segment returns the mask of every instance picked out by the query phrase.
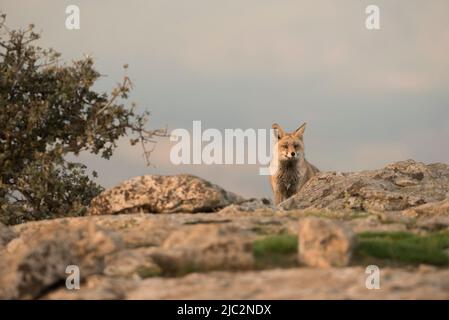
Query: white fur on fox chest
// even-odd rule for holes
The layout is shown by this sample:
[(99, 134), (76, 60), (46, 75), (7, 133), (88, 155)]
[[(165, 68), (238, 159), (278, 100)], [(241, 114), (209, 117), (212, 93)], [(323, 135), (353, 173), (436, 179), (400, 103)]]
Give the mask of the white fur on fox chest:
[(288, 163), (280, 164), (277, 171), (275, 175), (275, 187), (276, 191), (280, 193), (284, 199), (285, 199), (297, 193), (301, 187), (306, 181), (305, 180), (306, 176), (305, 172), (302, 172), (301, 167), (297, 162)]

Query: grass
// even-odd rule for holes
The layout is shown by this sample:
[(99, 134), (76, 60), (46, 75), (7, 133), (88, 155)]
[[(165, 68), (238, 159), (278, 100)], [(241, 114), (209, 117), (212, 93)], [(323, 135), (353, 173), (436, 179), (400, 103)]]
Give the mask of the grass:
[(298, 240), (296, 235), (288, 234), (280, 234), (278, 235), (268, 236), (253, 242), (253, 252), (255, 260), (256, 268), (281, 267), (289, 267), (297, 265), (296, 261)]
[[(448, 266), (449, 262), (449, 256), (443, 251), (449, 248), (449, 232), (436, 232), (425, 235), (418, 235), (408, 232), (367, 232), (357, 234), (357, 244), (354, 254), (353, 265), (365, 265), (373, 263), (382, 266), (386, 265), (391, 266), (398, 266), (428, 264), (438, 266)], [(253, 242), (253, 253), (255, 260), (255, 269), (284, 268), (297, 267), (298, 237), (293, 234), (284, 233), (280, 234), (266, 236)], [(142, 267), (137, 271), (141, 278), (145, 278), (159, 276), (181, 276), (193, 272), (201, 272), (206, 271), (196, 266), (188, 265), (180, 269), (170, 269), (162, 267), (163, 271), (153, 267)]]
[[(388, 265), (397, 266), (427, 264), (438, 266), (447, 266), (449, 263), (449, 255), (443, 251), (449, 248), (449, 232), (436, 232), (425, 235), (418, 235), (408, 232), (367, 232), (357, 234), (358, 241), (354, 254), (353, 265), (364, 265), (368, 263), (374, 263), (380, 265)], [(278, 234), (264, 237), (253, 242), (253, 253), (255, 260), (257, 269), (264, 269), (276, 267), (284, 268), (297, 266), (297, 260), (298, 240), (296, 235), (288, 234)]]
[(415, 265), (422, 264), (429, 264), (439, 266), (444, 266), (449, 264), (449, 256), (443, 251), (449, 248), (449, 232), (437, 232), (422, 236), (406, 232), (399, 232), (371, 233), (367, 232), (358, 234), (358, 243), (355, 254), (355, 260), (362, 261), (372, 259), (379, 259), (386, 263)]

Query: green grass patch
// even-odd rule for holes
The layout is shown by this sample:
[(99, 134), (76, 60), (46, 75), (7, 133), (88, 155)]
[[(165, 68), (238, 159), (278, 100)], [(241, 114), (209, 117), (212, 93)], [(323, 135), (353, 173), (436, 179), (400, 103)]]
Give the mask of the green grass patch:
[(443, 251), (449, 248), (449, 232), (439, 232), (421, 236), (407, 232), (380, 232), (372, 233), (368, 232), (358, 234), (358, 243), (354, 259), (360, 261), (373, 259), (379, 259), (391, 264), (409, 264), (413, 265), (424, 264), (429, 264), (439, 266), (443, 266), (449, 264), (449, 256)]
[(253, 252), (256, 264), (256, 268), (283, 267), (289, 267), (297, 265), (296, 261), (298, 240), (296, 235), (288, 234), (280, 234), (278, 235), (268, 236), (264, 238), (253, 241)]
[[(353, 265), (363, 265), (373, 263), (382, 266), (397, 266), (427, 264), (438, 266), (447, 266), (449, 263), (449, 257), (445, 250), (449, 249), (449, 232), (440, 232), (430, 233), (426, 235), (419, 235), (408, 232), (368, 232), (358, 234), (358, 241), (354, 254)], [(278, 267), (285, 268), (298, 266), (297, 260), (298, 240), (296, 235), (288, 234), (278, 234), (264, 237), (253, 242), (253, 252), (257, 269), (264, 269)]]

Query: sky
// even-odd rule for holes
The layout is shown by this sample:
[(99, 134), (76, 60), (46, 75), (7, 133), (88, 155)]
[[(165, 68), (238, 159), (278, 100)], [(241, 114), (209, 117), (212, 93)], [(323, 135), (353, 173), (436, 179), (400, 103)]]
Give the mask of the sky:
[[(146, 0), (117, 1), (113, 0), (0, 0), (0, 11), (6, 13), (8, 27), (23, 27), (33, 22), (42, 33), (41, 46), (55, 48), (67, 62), (87, 54), (94, 56), (97, 69), (104, 75), (95, 86), (100, 91), (110, 90), (123, 76), (122, 64), (129, 64), (128, 75), (135, 84), (129, 101), (151, 112), (150, 128), (192, 129), (192, 121), (200, 120), (204, 129), (269, 128), (274, 121), (290, 132), (307, 121), (305, 136), (306, 158), (323, 171), (352, 171), (379, 168), (389, 163), (412, 158), (427, 163), (440, 162), (449, 163), (449, 25), (449, 1), (434, 0), (431, 5), (422, 0), (344, 0), (340, 1), (324, 0), (229, 0), (225, 1), (193, 0), (188, 1)], [(77, 159), (99, 173), (98, 182), (108, 188), (138, 175), (191, 173), (247, 197), (272, 197), (267, 176), (259, 176), (259, 165), (173, 165), (168, 157), (173, 144), (167, 139), (159, 139), (151, 160), (154, 166), (147, 168), (139, 146), (131, 147), (126, 139), (122, 139), (112, 159), (108, 161), (89, 154), (83, 154)], [(380, 30), (369, 30), (365, 28), (366, 8), (370, 3), (380, 7)], [(67, 30), (65, 7), (74, 4), (80, 8), (80, 30)]]

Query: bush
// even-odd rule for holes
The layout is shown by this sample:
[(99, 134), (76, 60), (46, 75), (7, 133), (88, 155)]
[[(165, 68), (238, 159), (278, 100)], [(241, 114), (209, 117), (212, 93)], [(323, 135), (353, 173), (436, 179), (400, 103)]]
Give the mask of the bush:
[[(99, 93), (92, 88), (101, 75), (94, 69), (93, 61), (89, 56), (68, 64), (60, 62), (60, 54), (51, 49), (44, 49), (34, 44), (41, 36), (33, 31), (33, 25), (21, 30), (11, 30), (5, 25), (6, 15), (0, 15), (0, 201), (0, 221), (9, 224), (54, 217), (83, 215), (91, 199), (103, 189), (86, 172), (86, 167), (80, 163), (73, 163), (66, 160), (67, 153), (77, 155), (83, 151), (94, 153), (106, 159), (110, 158), (119, 138), (133, 133), (132, 144), (139, 142), (145, 147), (145, 143), (153, 142), (151, 137), (165, 135), (165, 130), (145, 130), (149, 113), (135, 114), (135, 105), (127, 106), (121, 102), (127, 99), (131, 86), (130, 80), (126, 75), (121, 83), (109, 93)], [(143, 150), (148, 163), (149, 151)]]

